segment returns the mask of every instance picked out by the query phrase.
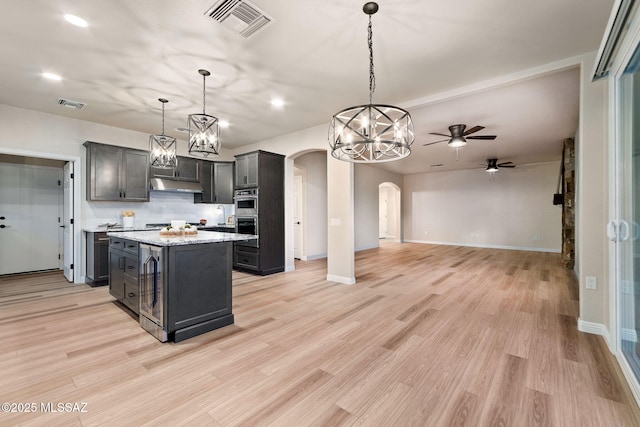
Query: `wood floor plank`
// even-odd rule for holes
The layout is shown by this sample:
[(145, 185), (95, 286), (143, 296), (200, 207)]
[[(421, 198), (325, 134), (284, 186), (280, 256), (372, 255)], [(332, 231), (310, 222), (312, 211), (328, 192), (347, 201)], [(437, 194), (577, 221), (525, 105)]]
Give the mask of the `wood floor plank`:
[(356, 252), (356, 285), (348, 286), (326, 280), (326, 260), (297, 261), (293, 272), (262, 276), (233, 271), (234, 324), (180, 343), (160, 343), (140, 328), (136, 317), (110, 297), (107, 288), (67, 284), (59, 271), (0, 278), (0, 402), (87, 402), (87, 413), (0, 413), (0, 425), (187, 425), (228, 426), (245, 425), (298, 426), (402, 425), (439, 426), (640, 426), (640, 413), (621, 371), (602, 338), (577, 331), (579, 296), (576, 279), (563, 269), (559, 254), (435, 245), (383, 242), (380, 248)]

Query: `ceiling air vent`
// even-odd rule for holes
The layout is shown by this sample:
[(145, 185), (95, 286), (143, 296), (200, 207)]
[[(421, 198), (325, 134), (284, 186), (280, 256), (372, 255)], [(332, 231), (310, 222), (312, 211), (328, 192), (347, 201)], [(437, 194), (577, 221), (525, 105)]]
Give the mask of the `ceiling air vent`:
[(74, 109), (82, 109), (86, 104), (76, 101), (66, 99), (62, 98), (58, 98), (57, 102), (58, 104), (59, 105)]
[(248, 37), (260, 30), (274, 20), (255, 6), (248, 2), (243, 0), (220, 0), (204, 13), (206, 15), (219, 22), (224, 26), (230, 29), (244, 37)]

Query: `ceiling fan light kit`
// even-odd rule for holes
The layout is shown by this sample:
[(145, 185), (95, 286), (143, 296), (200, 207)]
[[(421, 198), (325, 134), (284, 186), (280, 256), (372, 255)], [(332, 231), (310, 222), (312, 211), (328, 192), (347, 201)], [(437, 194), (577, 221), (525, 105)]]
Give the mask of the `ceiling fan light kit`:
[(165, 104), (169, 102), (168, 99), (160, 98), (158, 99), (162, 104), (162, 131), (160, 135), (150, 135), (149, 142), (150, 154), (150, 165), (153, 167), (167, 169), (177, 167), (176, 146), (176, 138), (164, 134), (164, 116)]
[(498, 159), (494, 158), (490, 158), (492, 159), (486, 159), (487, 166), (486, 171), (490, 173), (494, 173), (496, 172), (501, 168), (514, 168), (517, 166), (510, 161), (499, 163), (498, 164)]
[(202, 114), (192, 114), (188, 116), (189, 144), (189, 154), (205, 157), (211, 156), (215, 157), (219, 156), (220, 147), (219, 130), (219, 122), (216, 117), (206, 114), (206, 77), (210, 75), (209, 71), (201, 69), (197, 72), (203, 76), (203, 110)]
[(430, 132), (431, 135), (443, 136), (448, 138), (430, 143), (422, 144), (425, 146), (436, 144), (441, 142), (448, 141), (448, 146), (456, 149), (467, 145), (467, 139), (488, 140), (492, 140), (496, 139), (497, 135), (471, 135), (485, 128), (482, 126), (475, 126), (466, 130), (466, 124), (457, 124), (449, 126), (450, 135), (436, 132)]
[(339, 160), (357, 163), (387, 162), (401, 159), (411, 155), (411, 146), (415, 139), (412, 119), (409, 112), (401, 108), (389, 105), (379, 104), (373, 104), (372, 99), (375, 88), (375, 78), (373, 61), (372, 16), (379, 10), (376, 2), (368, 2), (363, 7), (363, 12), (369, 16), (368, 33), (369, 61), (369, 104), (350, 107), (340, 111), (333, 116), (329, 130), (329, 141), (332, 156)]

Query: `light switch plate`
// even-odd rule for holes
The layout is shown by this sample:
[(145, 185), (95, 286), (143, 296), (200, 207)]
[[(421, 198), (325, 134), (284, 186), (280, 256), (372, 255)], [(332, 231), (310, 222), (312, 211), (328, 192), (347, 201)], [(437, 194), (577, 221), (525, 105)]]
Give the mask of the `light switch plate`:
[(586, 289), (593, 289), (593, 290), (597, 289), (597, 278), (592, 276), (587, 276), (586, 279)]

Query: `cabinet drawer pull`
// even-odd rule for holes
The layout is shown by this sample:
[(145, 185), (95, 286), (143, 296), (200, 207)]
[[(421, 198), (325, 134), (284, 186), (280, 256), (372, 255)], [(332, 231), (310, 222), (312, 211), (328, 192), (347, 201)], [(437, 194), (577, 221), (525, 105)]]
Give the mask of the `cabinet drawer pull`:
[(136, 296), (135, 293), (130, 292), (129, 294), (128, 292), (128, 297), (132, 298)]
[(134, 269), (135, 267), (130, 265), (126, 267), (129, 269)]

